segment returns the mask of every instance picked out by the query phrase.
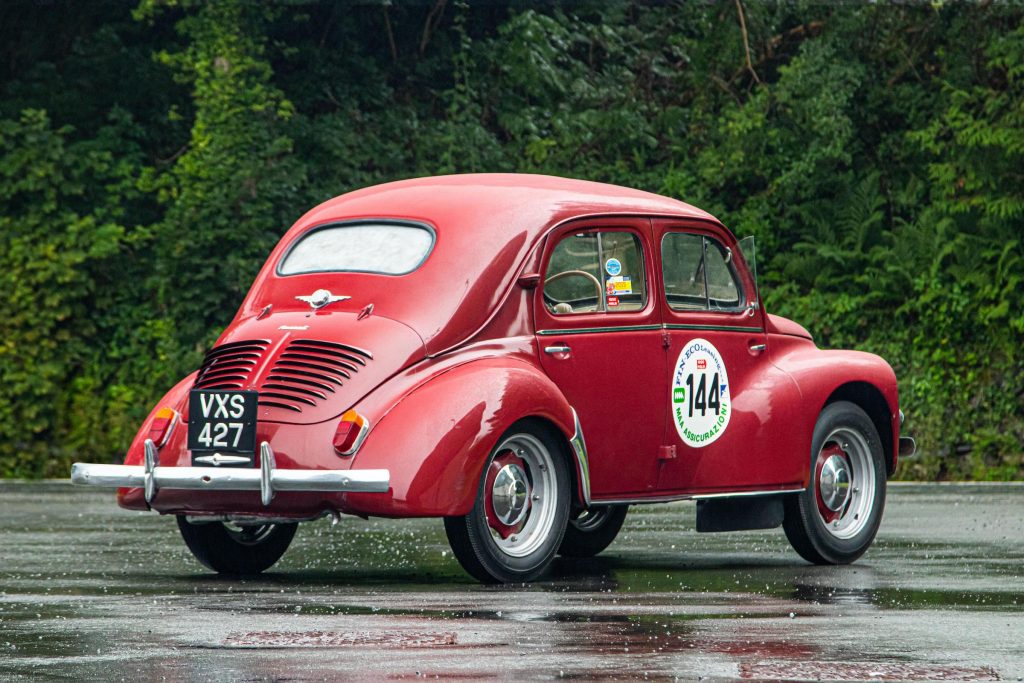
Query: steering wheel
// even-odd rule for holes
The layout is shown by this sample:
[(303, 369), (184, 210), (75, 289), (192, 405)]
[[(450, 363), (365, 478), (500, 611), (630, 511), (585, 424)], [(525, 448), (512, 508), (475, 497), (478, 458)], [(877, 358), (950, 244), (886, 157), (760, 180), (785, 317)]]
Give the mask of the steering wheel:
[(570, 270), (557, 273), (547, 278), (544, 282), (545, 286), (560, 279), (572, 276), (583, 277), (590, 280), (594, 284), (597, 295), (596, 300), (598, 303), (595, 307), (595, 311), (602, 300), (603, 287), (601, 283), (595, 276), (588, 272), (580, 270)]

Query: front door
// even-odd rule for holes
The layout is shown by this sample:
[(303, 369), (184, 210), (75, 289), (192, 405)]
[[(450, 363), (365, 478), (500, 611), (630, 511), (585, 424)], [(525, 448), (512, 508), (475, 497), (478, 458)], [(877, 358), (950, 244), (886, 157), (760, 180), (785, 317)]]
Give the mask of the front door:
[(762, 310), (758, 302), (755, 281), (732, 239), (724, 231), (661, 220), (653, 222), (659, 239), (663, 292), (662, 313), (669, 341), (667, 375), (670, 385), (666, 395), (669, 407), (664, 443), (675, 447), (674, 457), (662, 461), (658, 487), (667, 493), (703, 493), (766, 490), (789, 483), (799, 476), (772, 457), (784, 440), (782, 415), (792, 408), (773, 405), (782, 398), (799, 399), (783, 389), (792, 385), (792, 380), (770, 362)]
[(651, 245), (651, 225), (648, 219), (615, 218), (574, 224), (561, 229), (549, 238), (534, 310), (541, 365), (567, 398), (579, 416), (590, 459), (591, 493), (593, 501), (642, 497), (656, 491), (658, 474), (658, 452), (665, 426), (664, 396), (668, 389), (660, 315), (652, 289), (655, 262)]

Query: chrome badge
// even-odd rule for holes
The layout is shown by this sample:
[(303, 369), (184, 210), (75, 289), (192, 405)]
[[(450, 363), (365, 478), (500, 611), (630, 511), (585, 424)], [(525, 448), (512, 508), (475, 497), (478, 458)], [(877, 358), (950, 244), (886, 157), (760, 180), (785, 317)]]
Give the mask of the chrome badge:
[(294, 298), (308, 303), (314, 311), (320, 309), (331, 303), (347, 300), (351, 298), (350, 296), (338, 295), (333, 295), (328, 289), (319, 289), (309, 296), (301, 295)]

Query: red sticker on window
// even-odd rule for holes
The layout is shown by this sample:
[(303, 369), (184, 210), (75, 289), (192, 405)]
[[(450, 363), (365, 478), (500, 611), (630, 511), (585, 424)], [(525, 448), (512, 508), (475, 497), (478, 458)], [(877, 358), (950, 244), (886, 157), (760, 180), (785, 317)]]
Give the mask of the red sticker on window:
[(701, 370), (706, 369), (707, 365), (707, 361), (704, 359), (697, 359), (697, 369)]
[(607, 302), (608, 306), (619, 306), (619, 298), (616, 296), (607, 296)]

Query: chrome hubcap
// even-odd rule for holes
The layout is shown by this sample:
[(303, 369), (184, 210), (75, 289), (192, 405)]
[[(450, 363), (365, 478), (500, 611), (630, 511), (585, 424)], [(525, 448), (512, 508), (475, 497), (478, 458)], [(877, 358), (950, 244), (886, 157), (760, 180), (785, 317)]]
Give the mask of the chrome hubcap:
[(494, 512), (501, 523), (511, 526), (517, 525), (526, 515), (528, 508), (528, 494), (529, 486), (526, 473), (518, 464), (506, 464), (496, 475), (492, 489), (492, 504)]
[(831, 455), (823, 465), (819, 479), (819, 489), (825, 506), (832, 511), (840, 511), (846, 504), (849, 498), (851, 478), (850, 470), (844, 457), (837, 455)]

